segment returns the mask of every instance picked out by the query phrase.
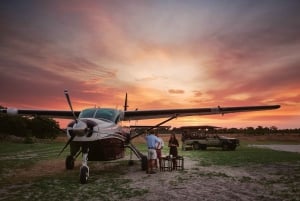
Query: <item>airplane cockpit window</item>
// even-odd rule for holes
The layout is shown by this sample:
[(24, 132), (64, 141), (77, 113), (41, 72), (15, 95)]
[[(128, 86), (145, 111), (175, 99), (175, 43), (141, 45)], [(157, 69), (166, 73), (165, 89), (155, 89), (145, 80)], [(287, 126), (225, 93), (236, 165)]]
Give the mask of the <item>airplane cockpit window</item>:
[(115, 121), (116, 115), (116, 111), (112, 109), (102, 109), (104, 108), (97, 110), (96, 115), (95, 113), (95, 118), (100, 119), (105, 119), (111, 121)]
[(113, 109), (100, 108), (95, 108), (91, 109), (86, 109), (81, 112), (79, 116), (79, 118), (89, 118), (104, 119), (110, 121), (116, 121), (116, 120), (118, 113), (117, 111)]
[(98, 109), (86, 109), (82, 111), (81, 112), (79, 116), (79, 118), (94, 118), (95, 111)]

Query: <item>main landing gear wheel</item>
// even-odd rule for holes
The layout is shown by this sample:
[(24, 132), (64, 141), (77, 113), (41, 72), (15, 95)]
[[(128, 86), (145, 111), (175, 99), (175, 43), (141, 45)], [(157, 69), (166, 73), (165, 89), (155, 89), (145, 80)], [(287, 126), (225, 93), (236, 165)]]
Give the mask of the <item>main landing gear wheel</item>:
[(143, 171), (147, 170), (148, 165), (148, 161), (147, 156), (142, 156), (141, 161), (141, 168)]
[(128, 163), (129, 167), (130, 166), (134, 165), (134, 161), (133, 160), (129, 160)]
[(74, 156), (68, 155), (66, 158), (65, 163), (66, 169), (69, 170), (73, 169), (74, 167), (74, 161), (75, 161), (73, 157)]
[(89, 175), (89, 168), (86, 166), (82, 166), (80, 169), (80, 183), (83, 184), (87, 183), (87, 182)]

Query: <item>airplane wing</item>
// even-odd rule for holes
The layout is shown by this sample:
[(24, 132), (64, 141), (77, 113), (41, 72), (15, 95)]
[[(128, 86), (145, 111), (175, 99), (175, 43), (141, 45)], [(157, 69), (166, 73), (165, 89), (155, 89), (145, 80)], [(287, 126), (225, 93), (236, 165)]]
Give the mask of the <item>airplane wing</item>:
[(157, 110), (153, 110), (125, 111), (124, 114), (124, 120), (134, 120), (153, 119), (157, 118), (178, 117), (188, 116), (205, 115), (222, 114), (241, 112), (248, 112), (252, 111), (269, 110), (276, 109), (280, 108), (280, 105), (267, 105), (263, 106), (251, 106), (229, 107), (220, 107), (220, 106), (213, 108), (201, 108), (181, 109), (177, 109)]
[[(5, 109), (0, 109), (0, 113), (4, 113), (13, 115), (20, 114), (18, 115), (31, 116), (38, 115), (50, 117), (54, 118), (73, 119), (73, 115), (71, 110), (65, 110), (67, 111), (59, 110), (36, 110), (20, 109), (12, 108), (9, 108)], [(75, 114), (78, 118), (80, 111), (74, 111)]]
[[(246, 112), (264, 110), (269, 110), (276, 109), (280, 108), (280, 105), (271, 105), (267, 106), (252, 106), (230, 107), (225, 107), (205, 108), (201, 108), (179, 109), (173, 109), (151, 110), (125, 111), (124, 112), (124, 120), (138, 120), (149, 119), (177, 117), (203, 115), (223, 114), (241, 112)], [(20, 115), (29, 116), (40, 115), (55, 118), (73, 119), (73, 115), (71, 110), (33, 110), (23, 109), (9, 108), (7, 109), (0, 109), (0, 113), (5, 113), (13, 115), (19, 114)], [(80, 113), (80, 111), (73, 111), (77, 117)]]

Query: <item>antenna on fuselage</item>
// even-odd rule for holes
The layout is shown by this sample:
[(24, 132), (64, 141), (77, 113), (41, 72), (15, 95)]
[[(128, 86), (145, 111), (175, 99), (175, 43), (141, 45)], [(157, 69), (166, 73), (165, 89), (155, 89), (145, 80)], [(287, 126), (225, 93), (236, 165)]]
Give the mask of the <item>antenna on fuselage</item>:
[(128, 106), (129, 107), (127, 103), (127, 92), (126, 92), (124, 106), (124, 111), (127, 111)]

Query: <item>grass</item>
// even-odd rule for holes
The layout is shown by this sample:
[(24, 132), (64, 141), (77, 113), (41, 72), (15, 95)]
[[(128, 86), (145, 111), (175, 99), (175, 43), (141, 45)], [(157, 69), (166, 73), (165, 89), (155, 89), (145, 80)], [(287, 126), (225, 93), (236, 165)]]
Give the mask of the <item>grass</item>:
[(234, 151), (222, 151), (221, 149), (215, 148), (213, 149), (211, 148), (206, 151), (186, 151), (181, 153), (185, 156), (187, 156), (199, 161), (199, 165), (204, 166), (216, 165), (229, 166), (245, 166), (250, 165), (280, 163), (285, 163), (285, 162), (289, 163), (300, 162), (300, 153), (295, 153), (280, 151), (276, 151), (269, 149), (265, 149), (252, 147), (248, 147), (247, 144), (243, 144)]
[[(31, 169), (37, 162), (60, 160), (62, 165), (68, 151), (66, 150), (60, 157), (56, 158), (58, 153), (65, 144), (56, 142), (41, 144), (43, 143), (27, 144), (2, 142), (0, 145), (0, 200), (101, 200), (115, 200), (128, 199), (146, 194), (149, 190), (142, 188), (132, 188), (130, 185), (132, 180), (122, 177), (128, 171), (127, 161), (116, 161), (109, 163), (109, 167), (100, 169), (97, 162), (88, 163), (92, 171), (88, 183), (84, 185), (79, 184), (79, 177), (78, 164), (72, 171), (59, 171), (49, 175), (37, 176), (24, 180), (20, 179), (12, 180), (12, 176), (20, 170), (31, 171)], [(218, 148), (205, 151), (183, 151), (179, 148), (179, 155), (190, 157), (199, 162), (198, 167), (203, 166), (231, 166), (235, 167), (252, 165), (271, 164), (283, 164), (287, 163), (300, 164), (300, 154), (250, 147), (244, 142), (236, 151), (222, 151)], [(298, 183), (293, 182), (295, 177), (299, 181), (300, 167), (292, 174), (287, 174), (278, 170), (277, 175), (281, 179), (271, 180), (262, 184), (266, 185), (275, 184), (279, 182), (290, 185), (290, 190), (287, 192), (282, 191), (280, 196), (284, 198), (299, 190)], [(219, 177), (232, 179), (228, 175), (218, 172), (205, 173), (199, 172), (199, 175), (211, 178)], [(169, 184), (176, 185), (188, 180), (191, 175), (184, 172), (177, 178)], [(147, 148), (144, 143), (137, 143), (137, 148), (143, 153), (147, 153)], [(242, 177), (239, 182), (252, 182), (253, 180), (249, 177)], [(163, 154), (168, 155), (168, 148), (164, 147)]]
[(121, 178), (125, 171), (124, 166), (126, 167), (127, 161), (117, 161), (105, 169), (97, 169), (97, 163), (90, 163), (89, 165), (92, 171), (88, 184), (82, 186), (79, 182), (79, 174), (78, 167), (70, 171), (55, 172), (51, 175), (39, 176), (25, 179), (21, 178), (15, 178), (14, 175), (21, 171), (31, 171), (31, 169), (36, 163), (51, 160), (59, 160), (63, 162), (69, 151), (65, 151), (59, 158), (57, 155), (65, 143), (57, 143), (40, 144), (1, 143), (0, 150), (0, 199), (9, 200), (82, 200), (94, 198), (98, 200), (118, 200), (138, 196), (147, 193), (147, 189), (131, 188), (129, 185), (131, 180)]
[[(63, 145), (62, 143), (40, 144), (42, 143), (31, 144), (12, 143), (0, 143), (0, 163), (1, 161), (0, 170), (0, 185), (7, 181), (9, 174), (18, 169), (23, 169), (29, 167), (33, 165), (39, 161), (52, 159), (56, 158), (57, 154)], [(61, 158), (65, 156), (61, 156)]]

